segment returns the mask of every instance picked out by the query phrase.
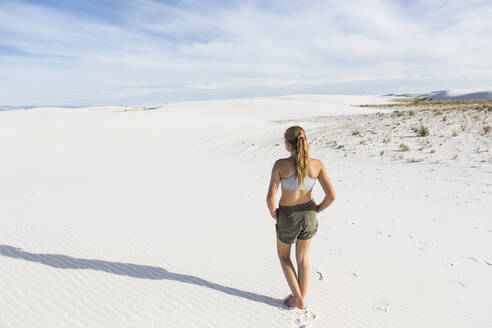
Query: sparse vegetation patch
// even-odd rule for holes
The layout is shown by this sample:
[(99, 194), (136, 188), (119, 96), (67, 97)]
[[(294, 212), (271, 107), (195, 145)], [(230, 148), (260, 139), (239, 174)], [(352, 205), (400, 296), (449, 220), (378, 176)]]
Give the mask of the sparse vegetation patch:
[[(401, 99), (400, 103), (386, 106), (380, 104), (373, 107), (395, 107), (386, 113), (378, 112), (356, 116), (349, 116), (340, 118), (340, 125), (327, 129), (327, 135), (323, 136), (313, 145), (330, 146), (347, 154), (362, 154), (370, 157), (377, 156), (380, 160), (388, 158), (404, 159), (409, 162), (426, 161), (431, 157), (433, 163), (448, 162), (454, 158), (456, 165), (472, 165), (477, 168), (492, 162), (492, 158), (487, 151), (489, 150), (492, 131), (492, 116), (488, 104), (492, 107), (492, 100), (473, 105), (477, 101), (427, 101), (420, 99)], [(455, 160), (462, 157), (462, 152), (467, 155), (466, 161)], [(406, 157), (405, 152), (412, 155)]]
[(403, 151), (410, 151), (410, 147), (403, 143), (400, 144), (400, 149)]
[(429, 135), (429, 131), (428, 128), (423, 125), (421, 125), (420, 128), (416, 129), (416, 132), (418, 136), (423, 137), (427, 136)]

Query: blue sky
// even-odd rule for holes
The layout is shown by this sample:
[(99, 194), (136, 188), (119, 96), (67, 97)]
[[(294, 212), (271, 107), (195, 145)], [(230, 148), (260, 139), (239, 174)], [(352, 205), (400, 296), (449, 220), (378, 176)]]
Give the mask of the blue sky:
[(437, 0), (415, 1), (356, 0), (228, 1), (187, 0), (179, 1), (124, 0), (120, 1), (98, 0), (60, 0), (18, 1), (0, 0), (0, 105), (121, 105), (156, 104), (176, 101), (281, 95), (301, 93), (318, 93), (381, 94), (393, 92), (416, 92), (455, 88), (470, 88), (492, 85), (492, 21), (492, 1), (443, 1)]

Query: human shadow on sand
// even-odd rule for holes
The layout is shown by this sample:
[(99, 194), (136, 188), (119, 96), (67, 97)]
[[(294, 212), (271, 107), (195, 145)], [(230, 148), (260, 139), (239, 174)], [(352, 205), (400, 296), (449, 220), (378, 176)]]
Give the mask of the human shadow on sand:
[(70, 256), (55, 254), (39, 254), (26, 252), (19, 248), (6, 245), (0, 245), (0, 255), (41, 263), (55, 268), (68, 269), (91, 269), (121, 275), (128, 276), (134, 278), (160, 280), (168, 279), (210, 288), (224, 293), (241, 297), (254, 301), (259, 302), (278, 307), (282, 305), (282, 300), (263, 295), (241, 290), (211, 282), (195, 276), (170, 272), (162, 267), (158, 267), (128, 263), (115, 262), (91, 259), (75, 258)]

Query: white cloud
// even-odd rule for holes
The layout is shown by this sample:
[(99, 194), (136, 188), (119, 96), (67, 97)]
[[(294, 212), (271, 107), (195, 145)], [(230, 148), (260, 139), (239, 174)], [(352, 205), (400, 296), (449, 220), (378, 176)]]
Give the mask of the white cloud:
[(398, 91), (405, 87), (417, 88), (423, 85), (437, 89), (456, 87), (476, 87), (465, 83), (492, 84), (492, 64), (489, 60), (492, 44), (487, 41), (492, 32), (492, 4), (484, 1), (457, 2), (453, 1), (413, 2), (412, 7), (393, 1), (339, 1), (239, 2), (234, 6), (195, 10), (193, 1), (180, 8), (147, 0), (131, 1), (131, 7), (120, 8), (122, 22), (104, 21), (55, 8), (16, 2), (0, 2), (0, 46), (14, 49), (25, 54), (0, 53), (1, 74), (0, 102), (12, 105), (35, 104), (69, 105), (165, 102), (169, 100), (225, 97), (233, 95), (245, 97), (271, 93), (303, 91), (374, 92), (376, 86), (380, 92)]

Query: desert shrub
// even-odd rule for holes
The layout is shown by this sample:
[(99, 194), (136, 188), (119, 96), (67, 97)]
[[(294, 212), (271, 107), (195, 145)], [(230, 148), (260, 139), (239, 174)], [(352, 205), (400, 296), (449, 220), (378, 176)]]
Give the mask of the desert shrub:
[(410, 116), (411, 116), (415, 115), (415, 111), (411, 110), (408, 112)]
[(483, 129), (483, 133), (486, 135), (490, 133), (491, 129), (491, 127), (487, 125), (488, 126), (484, 126)]
[(429, 134), (428, 128), (423, 125), (421, 125), (419, 129), (418, 128), (416, 132), (417, 134), (417, 135), (421, 137), (428, 136)]
[(393, 103), (385, 104), (364, 104), (358, 106), (365, 107), (385, 108), (398, 107), (416, 107), (424, 110), (435, 109), (436, 111), (447, 110), (466, 110), (475, 108), (476, 109), (487, 111), (492, 111), (492, 100), (433, 100), (429, 98), (412, 98), (408, 97), (406, 98), (392, 98)]
[(352, 133), (352, 135), (360, 135), (360, 132), (357, 130), (353, 130)]
[(456, 160), (458, 158), (458, 154), (456, 154), (453, 156), (453, 160)]
[(403, 151), (409, 151), (410, 149), (410, 147), (403, 143), (400, 144), (400, 149)]
[(452, 134), (453, 137), (456, 137), (458, 134), (455, 130)]
[(384, 152), (382, 149), (380, 152), (380, 156), (383, 156)]

